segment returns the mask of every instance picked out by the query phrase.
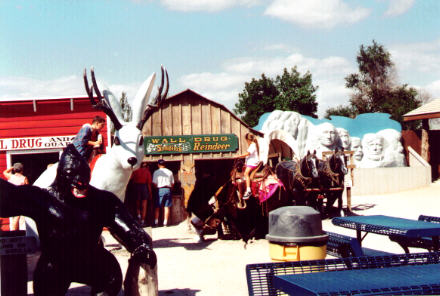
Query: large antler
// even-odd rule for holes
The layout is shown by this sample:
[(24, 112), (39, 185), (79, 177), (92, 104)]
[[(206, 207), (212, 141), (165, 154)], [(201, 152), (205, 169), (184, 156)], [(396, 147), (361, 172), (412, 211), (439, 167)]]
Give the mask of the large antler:
[[(84, 80), (85, 88), (91, 102), (92, 106), (96, 109), (101, 110), (107, 115), (108, 115), (113, 123), (116, 130), (119, 130), (122, 126), (114, 112), (107, 98), (103, 97), (100, 92), (96, 81), (93, 66), (90, 71), (91, 73), (92, 85), (89, 89), (89, 86), (87, 76), (87, 69), (84, 70)], [(93, 95), (93, 90), (95, 90), (98, 99), (97, 103)]]
[[(161, 83), (159, 87), (158, 88), (158, 92), (155, 98), (149, 102), (143, 114), (142, 118), (137, 125), (138, 130), (142, 130), (145, 123), (151, 115), (162, 103), (166, 98), (168, 93), (169, 87), (169, 79), (167, 71), (162, 65), (161, 68)], [(166, 78), (166, 86), (164, 94), (162, 96), (162, 93), (164, 85), (164, 75)]]

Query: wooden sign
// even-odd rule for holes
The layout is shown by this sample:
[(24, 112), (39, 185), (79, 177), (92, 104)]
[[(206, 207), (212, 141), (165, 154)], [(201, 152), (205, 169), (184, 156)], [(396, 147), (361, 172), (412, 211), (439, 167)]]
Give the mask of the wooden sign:
[(238, 150), (238, 137), (234, 134), (209, 134), (207, 135), (191, 135), (169, 136), (154, 136), (144, 137), (144, 152), (146, 155), (163, 154), (178, 154), (201, 153), (224, 152), (232, 152)]
[(8, 138), (0, 139), (0, 151), (12, 150), (45, 149), (64, 148), (73, 141), (76, 135), (67, 135), (65, 136), (39, 137), (17, 138)]
[(36, 241), (35, 237), (22, 236), (24, 237), (0, 237), (0, 255), (12, 255), (32, 253), (36, 250)]

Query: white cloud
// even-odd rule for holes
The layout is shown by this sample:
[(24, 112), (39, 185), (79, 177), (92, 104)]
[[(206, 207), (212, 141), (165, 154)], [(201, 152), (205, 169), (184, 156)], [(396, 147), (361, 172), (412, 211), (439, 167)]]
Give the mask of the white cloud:
[(392, 59), (396, 66), (399, 77), (399, 84), (406, 83), (426, 93), (433, 98), (440, 98), (440, 80), (437, 79), (440, 77), (440, 39), (430, 42), (411, 43), (403, 44), (393, 44), (388, 46)]
[(435, 80), (437, 81), (434, 81), (425, 86), (424, 89), (425, 90), (431, 95), (433, 99), (439, 99), (440, 97), (440, 80)]
[(0, 80), (0, 98), (3, 99), (32, 98), (44, 98), (86, 96), (82, 78), (75, 76), (67, 76), (52, 80), (41, 80), (24, 77), (2, 77)]
[(432, 42), (401, 44), (390, 45), (390, 51), (392, 58), (399, 71), (405, 71), (416, 72), (440, 76), (440, 39)]
[(306, 27), (331, 28), (337, 25), (351, 23), (355, 23), (369, 16), (370, 10), (363, 7), (351, 7), (341, 0), (310, 0), (306, 1), (300, 0), (274, 0), (266, 9), (265, 14), (271, 16), (296, 24)]
[(290, 69), (296, 65), (299, 72), (304, 75), (307, 70), (311, 72), (314, 85), (318, 85), (317, 98), (319, 107), (318, 114), (322, 116), (327, 108), (348, 103), (348, 92), (344, 86), (344, 77), (348, 74), (355, 71), (354, 66), (350, 64), (347, 60), (341, 57), (329, 57), (321, 59), (307, 57), (299, 53), (293, 53), (287, 55), (268, 58), (244, 57), (226, 61), (222, 67), (223, 72), (215, 73), (194, 73), (186, 75), (178, 79), (178, 83), (181, 88), (190, 88), (204, 96), (226, 106), (230, 111), (238, 101), (238, 94), (243, 91), (245, 81), (249, 82), (252, 78), (259, 79), (262, 73), (269, 77), (273, 78), (277, 75), (281, 74), (283, 68)]
[[(70, 97), (87, 97), (84, 87), (83, 77), (71, 75), (51, 80), (41, 80), (24, 77), (0, 77), (0, 100), (31, 99), (69, 98)], [(141, 83), (134, 83), (125, 85), (117, 84), (109, 84), (108, 87), (115, 95), (118, 99), (121, 95), (122, 91), (126, 92), (129, 99), (133, 99)], [(101, 90), (107, 83), (98, 79), (98, 84)]]
[(205, 11), (212, 12), (219, 11), (236, 6), (252, 6), (258, 3), (260, 1), (258, 0), (201, 0), (161, 0), (160, 2), (166, 7), (171, 10), (186, 11)]
[(413, 5), (415, 1), (413, 0), (388, 0), (389, 4), (389, 6), (386, 12), (385, 13), (386, 16), (392, 16), (390, 17), (397, 16), (403, 14), (410, 9)]

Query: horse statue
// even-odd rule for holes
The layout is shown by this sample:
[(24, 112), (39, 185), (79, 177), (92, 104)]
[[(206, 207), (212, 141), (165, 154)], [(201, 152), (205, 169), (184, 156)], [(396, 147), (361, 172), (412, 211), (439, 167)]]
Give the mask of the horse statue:
[(219, 188), (218, 185), (218, 175), (212, 175), (198, 176), (193, 193), (190, 195), (188, 210), (195, 215), (191, 221), (199, 236), (199, 240), (203, 241), (203, 234), (214, 234), (217, 230), (219, 239), (242, 239), (246, 244), (249, 239), (256, 237), (259, 238), (264, 236), (267, 232), (268, 228), (267, 224), (268, 210), (279, 206), (278, 199), (270, 197), (275, 195), (279, 188), (280, 184), (270, 167), (261, 165), (262, 169), (257, 172), (257, 168), (251, 176), (251, 182), (253, 190), (253, 197), (247, 200), (242, 199), (246, 184), (243, 177), (244, 164), (242, 159), (236, 159), (233, 164), (229, 176)]
[[(143, 139), (142, 130), (145, 123), (151, 115), (160, 105), (166, 98), (169, 87), (169, 80), (167, 71), (161, 66), (161, 82), (157, 94), (151, 102), (148, 101), (153, 88), (156, 76), (155, 72), (145, 80), (140, 87), (134, 99), (132, 107), (133, 115), (131, 122), (124, 122), (121, 109), (118, 101), (111, 91), (107, 89), (103, 90), (102, 95), (97, 85), (93, 67), (91, 71), (92, 86), (89, 87), (86, 70), (84, 70), (84, 82), (85, 88), (92, 105), (96, 109), (101, 110), (110, 118), (115, 128), (114, 145), (97, 159), (93, 169), (90, 184), (97, 188), (109, 191), (113, 193), (123, 202), (125, 198), (125, 191), (131, 175), (133, 171), (139, 168), (144, 156)], [(56, 176), (57, 163), (47, 169), (33, 184), (44, 189), (52, 183)], [(164, 94), (162, 94), (164, 86), (164, 75), (166, 78), (166, 88)], [(97, 97), (97, 102), (93, 94), (94, 90)]]
[(310, 193), (306, 190), (317, 183), (319, 175), (318, 168), (318, 163), (319, 161), (316, 155), (316, 150), (312, 154), (309, 150), (306, 155), (299, 161), (294, 160), (290, 161), (284, 161), (277, 164), (275, 171), (277, 176), (284, 185), (290, 200), (290, 204), (303, 205), (310, 205), (314, 202), (311, 198)]
[[(327, 199), (325, 212), (328, 214), (330, 212), (333, 205), (336, 200), (338, 200), (338, 211), (340, 212), (342, 209), (342, 195), (344, 188), (344, 178), (348, 171), (346, 164), (346, 157), (343, 149), (337, 149), (330, 154), (330, 155), (323, 160), (319, 162), (318, 166), (319, 176), (319, 185), (321, 192)], [(322, 213), (322, 205), (320, 205), (321, 211)]]

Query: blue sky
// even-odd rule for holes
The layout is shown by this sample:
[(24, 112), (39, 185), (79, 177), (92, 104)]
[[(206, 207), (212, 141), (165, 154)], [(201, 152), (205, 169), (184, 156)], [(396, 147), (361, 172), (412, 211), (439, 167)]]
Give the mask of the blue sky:
[(82, 73), (84, 68), (94, 66), (98, 80), (109, 87), (118, 97), (123, 90), (132, 98), (140, 85), (151, 73), (160, 71), (161, 63), (167, 68), (170, 76), (171, 95), (189, 88), (232, 109), (244, 87), (244, 83), (265, 73), (269, 78), (281, 74), (284, 67), (290, 68), (296, 66), (301, 73), (311, 71), (314, 84), (320, 86), (317, 94), (318, 112), (321, 117), (327, 108), (348, 103), (350, 91), (344, 87), (344, 77), (357, 71), (356, 56), (361, 44), (370, 45), (374, 39), (389, 51), (396, 66), (396, 81), (418, 88), (428, 97), (440, 99), (440, 0), (375, 0), (365, 1), (343, 0), (109, 0), (80, 1), (76, 0), (0, 0), (0, 99), (84, 96)]

